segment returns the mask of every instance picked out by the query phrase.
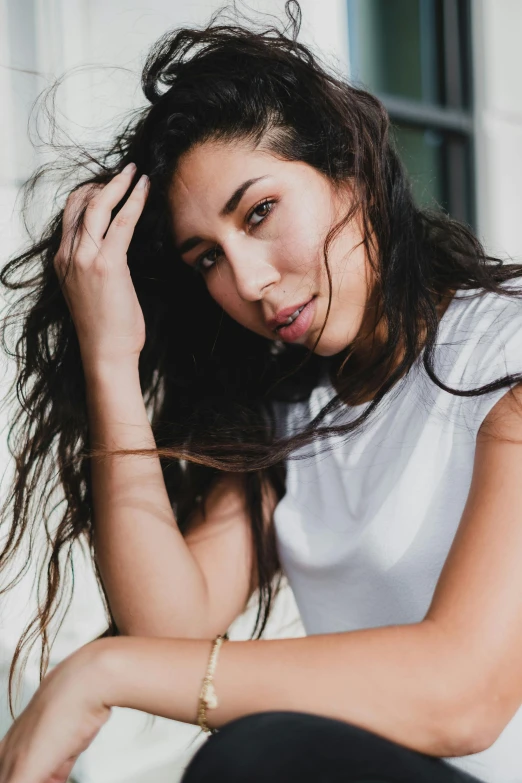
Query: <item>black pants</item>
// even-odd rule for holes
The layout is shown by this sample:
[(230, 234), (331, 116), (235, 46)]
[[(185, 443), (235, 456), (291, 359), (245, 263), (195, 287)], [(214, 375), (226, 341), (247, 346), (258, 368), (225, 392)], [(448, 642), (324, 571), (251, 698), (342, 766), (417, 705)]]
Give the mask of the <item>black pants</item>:
[(480, 783), (478, 779), (460, 771), (443, 760), (416, 752), (345, 722), (312, 714), (289, 711), (268, 711), (246, 716), (227, 723), (200, 746), (186, 768), (181, 783), (317, 783)]

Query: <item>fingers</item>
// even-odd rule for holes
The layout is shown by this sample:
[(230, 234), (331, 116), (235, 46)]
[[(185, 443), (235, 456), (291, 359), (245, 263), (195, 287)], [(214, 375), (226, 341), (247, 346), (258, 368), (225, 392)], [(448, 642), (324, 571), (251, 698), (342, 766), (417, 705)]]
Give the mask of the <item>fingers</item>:
[(129, 188), (136, 170), (136, 164), (130, 163), (118, 174), (89, 200), (85, 214), (83, 224), (87, 234), (93, 242), (100, 244), (109, 226), (112, 211), (125, 195)]
[[(69, 195), (63, 216), (62, 242), (55, 259), (55, 265), (61, 265), (64, 260), (74, 255), (76, 262), (90, 264), (99, 252), (110, 222), (112, 211), (127, 193), (136, 169), (135, 163), (130, 163), (105, 186), (89, 183), (79, 188)], [(140, 180), (146, 184), (144, 188), (135, 186), (124, 207), (120, 210), (113, 223), (116, 229), (130, 228), (131, 232), (125, 231), (116, 231), (120, 239), (115, 243), (115, 247), (128, 247), (136, 223), (144, 207), (148, 189), (148, 178)], [(78, 227), (78, 219), (84, 208), (86, 213)]]
[(125, 204), (115, 217), (111, 224), (103, 241), (103, 246), (102, 251), (105, 256), (108, 253), (123, 255), (127, 252), (137, 222), (143, 210), (149, 190), (149, 181), (147, 176), (143, 175), (138, 182), (131, 193)]
[(64, 210), (62, 222), (62, 238), (60, 246), (55, 258), (55, 264), (60, 263), (71, 256), (76, 250), (81, 240), (82, 224), (78, 225), (78, 219), (84, 207), (89, 201), (104, 186), (93, 183), (89, 183), (80, 187), (69, 195)]

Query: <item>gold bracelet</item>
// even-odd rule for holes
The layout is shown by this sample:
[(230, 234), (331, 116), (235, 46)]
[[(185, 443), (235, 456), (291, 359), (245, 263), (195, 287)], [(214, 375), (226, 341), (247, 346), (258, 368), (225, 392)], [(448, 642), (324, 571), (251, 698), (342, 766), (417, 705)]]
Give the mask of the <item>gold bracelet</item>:
[(205, 676), (203, 679), (201, 691), (199, 696), (198, 719), (198, 724), (204, 732), (212, 734), (217, 733), (217, 729), (212, 729), (208, 726), (206, 718), (206, 710), (218, 707), (218, 702), (213, 682), (213, 676), (217, 663), (217, 659), (220, 647), (223, 642), (229, 640), (228, 633), (223, 635), (219, 635), (214, 639)]

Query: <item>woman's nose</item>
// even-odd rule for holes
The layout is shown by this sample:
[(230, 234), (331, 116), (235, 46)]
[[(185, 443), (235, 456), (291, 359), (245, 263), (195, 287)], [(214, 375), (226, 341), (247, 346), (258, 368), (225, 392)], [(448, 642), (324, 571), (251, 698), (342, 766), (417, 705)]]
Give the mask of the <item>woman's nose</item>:
[(276, 283), (280, 280), (280, 275), (275, 266), (264, 257), (258, 246), (255, 250), (234, 252), (228, 256), (229, 263), (233, 273), (237, 290), (240, 297), (246, 301), (257, 301), (261, 299), (267, 288)]

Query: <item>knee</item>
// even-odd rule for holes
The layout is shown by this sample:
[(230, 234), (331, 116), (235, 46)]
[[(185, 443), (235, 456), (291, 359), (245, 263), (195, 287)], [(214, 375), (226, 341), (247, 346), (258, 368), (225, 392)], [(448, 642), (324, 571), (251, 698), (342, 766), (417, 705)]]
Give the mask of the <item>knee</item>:
[(250, 782), (275, 779), (276, 772), (291, 763), (291, 751), (287, 736), (290, 725), (299, 719), (297, 714), (271, 711), (252, 714), (231, 721), (223, 726), (217, 734), (211, 735), (205, 743), (198, 749), (185, 770), (181, 783), (203, 783), (207, 781), (225, 780), (229, 783), (248, 780)]

